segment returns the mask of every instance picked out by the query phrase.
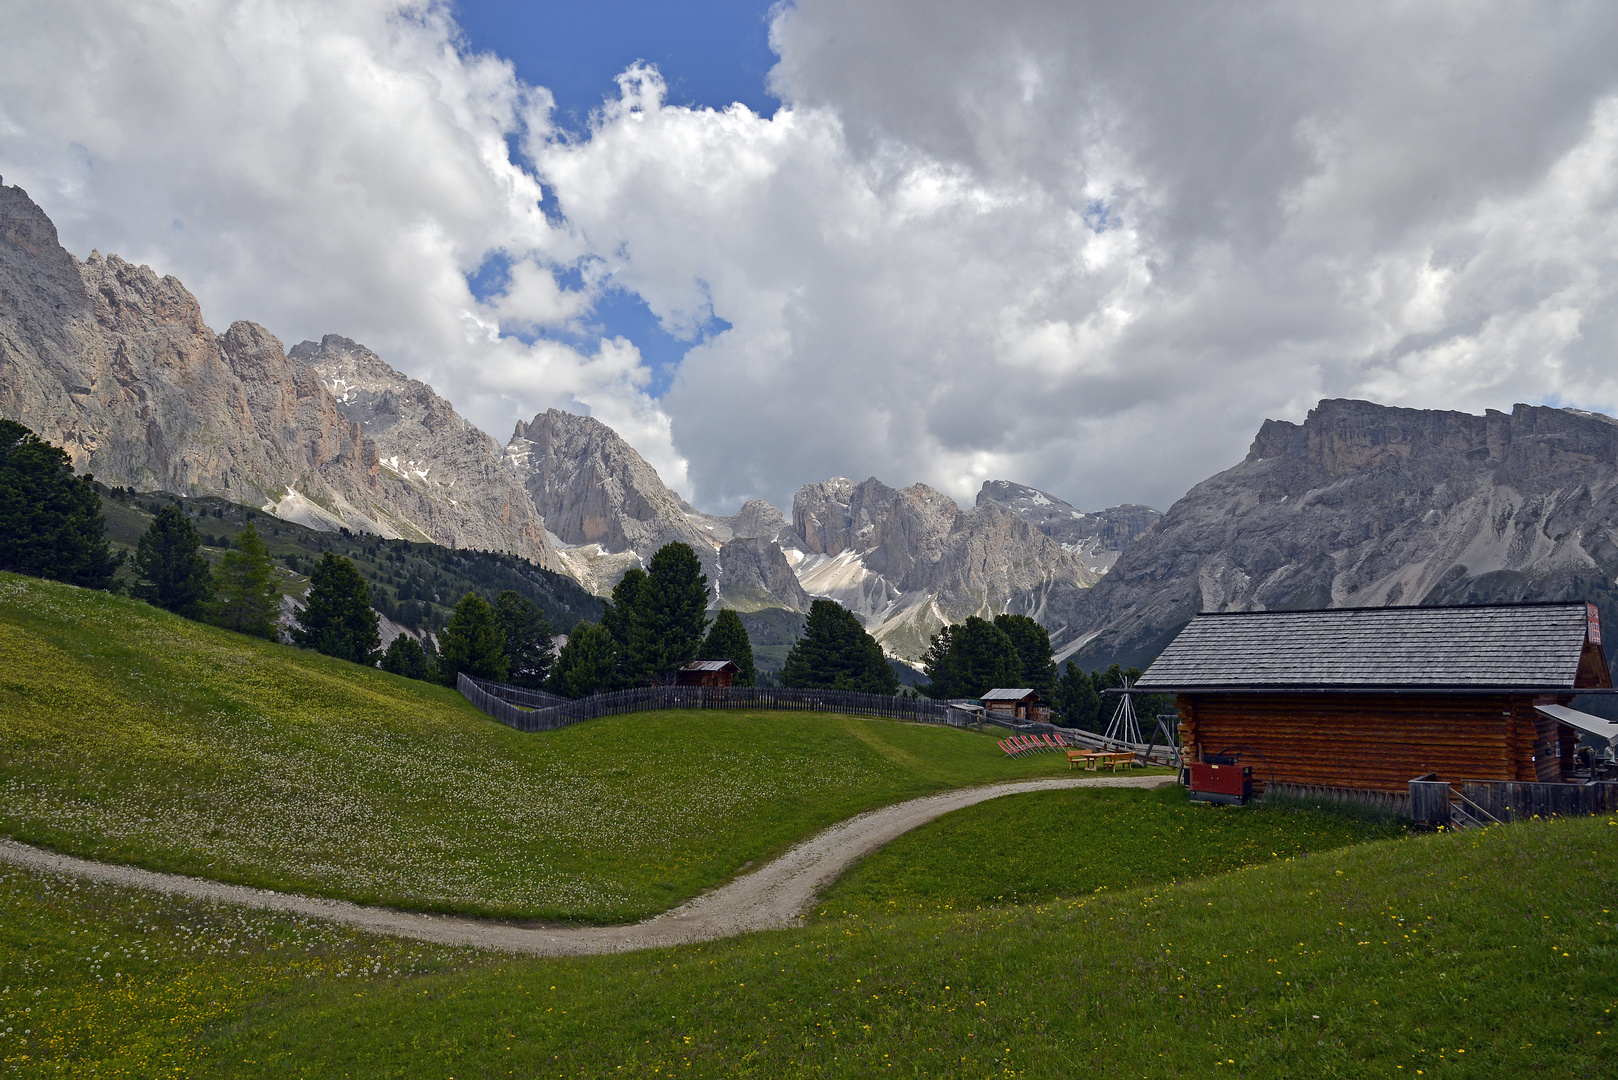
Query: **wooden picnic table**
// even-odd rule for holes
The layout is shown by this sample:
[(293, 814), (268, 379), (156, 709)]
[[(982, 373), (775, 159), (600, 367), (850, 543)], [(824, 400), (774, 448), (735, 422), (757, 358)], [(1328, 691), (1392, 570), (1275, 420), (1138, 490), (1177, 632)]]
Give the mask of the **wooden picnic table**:
[(1134, 766), (1136, 754), (1131, 751), (1083, 751), (1069, 750), (1067, 754), (1071, 767), (1076, 768), (1082, 763), (1087, 771), (1096, 771), (1102, 766), (1107, 766), (1116, 771), (1121, 767), (1127, 768)]

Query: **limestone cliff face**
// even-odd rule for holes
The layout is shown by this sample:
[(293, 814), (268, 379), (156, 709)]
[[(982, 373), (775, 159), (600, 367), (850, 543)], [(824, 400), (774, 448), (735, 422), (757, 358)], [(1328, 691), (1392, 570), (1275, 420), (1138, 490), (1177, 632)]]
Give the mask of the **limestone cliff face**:
[(547, 568), (559, 569), (561, 560), (546, 537), (545, 523), (504, 458), (504, 452), (496, 440), (457, 414), (452, 405), (425, 383), (404, 376), (363, 345), (336, 335), (326, 335), (319, 343), (305, 341), (291, 349), (291, 359), (316, 374), (343, 414), (374, 448), (377, 472), (401, 492), (399, 509), (410, 527), (428, 535), (451, 535), (459, 546), (520, 553)]
[(1123, 552), (1109, 575), (1069, 613), (1073, 621), (1052, 634), (1058, 646), (1080, 644), (1080, 658), (1147, 661), (1198, 611), (1253, 610), (1587, 597), (1618, 613), (1612, 582), (1618, 571), (1618, 421), (1598, 414), (1526, 405), (1484, 415), (1391, 408), (1360, 401), (1325, 400), (1300, 425), (1266, 420), (1244, 462), (1197, 485), (1168, 511), (1159, 527)]
[(197, 301), (179, 281), (98, 253), (81, 263), (61, 247), (49, 218), (19, 188), (0, 186), (0, 412), (65, 448), (78, 468), (109, 484), (187, 494), (218, 494), (309, 525), (507, 551), (552, 563), (537, 516), (525, 499), (501, 501), (515, 483), (485, 474), (493, 495), (467, 474), (451, 497), (381, 465), (375, 440), (347, 416), (314, 367), (285, 353), (277, 337), (255, 323), (236, 322), (221, 336), (208, 329)]
[(630, 565), (644, 565), (665, 544), (678, 541), (694, 547), (712, 589), (717, 589), (719, 567), (717, 546), (687, 519), (678, 497), (663, 485), (655, 470), (611, 428), (595, 419), (551, 409), (528, 423), (519, 422), (506, 448), (505, 458), (552, 534), (578, 551), (562, 553), (573, 575), (594, 592), (606, 594)]
[(725, 543), (719, 550), (719, 594), (723, 606), (746, 612), (783, 607), (795, 611), (807, 611), (812, 600), (800, 584), (788, 558), (773, 537), (737, 537)]
[(1070, 504), (1045, 492), (1008, 481), (986, 481), (977, 497), (977, 506), (994, 503), (1012, 512), (1077, 556), (1092, 570), (1101, 573), (1109, 569), (1123, 550), (1150, 530), (1163, 516), (1158, 510), (1139, 504), (1127, 504), (1087, 513), (1078, 510)]
[(944, 625), (974, 614), (989, 617), (1004, 612), (1027, 614), (1043, 621), (1051, 609), (1064, 608), (1097, 577), (1080, 559), (1014, 513), (990, 501), (966, 513), (948, 496), (921, 483), (897, 491), (872, 478), (858, 485), (836, 478), (799, 489), (793, 511), (798, 576), (808, 592), (833, 598), (861, 615), (874, 635), (895, 655), (915, 659), (926, 649), (930, 635)]

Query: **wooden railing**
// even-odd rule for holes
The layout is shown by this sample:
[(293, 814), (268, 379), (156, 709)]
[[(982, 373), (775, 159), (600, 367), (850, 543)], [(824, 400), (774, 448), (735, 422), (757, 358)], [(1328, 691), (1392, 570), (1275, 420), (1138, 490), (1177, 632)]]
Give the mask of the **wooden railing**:
[(479, 711), (524, 732), (552, 730), (590, 719), (633, 712), (676, 709), (741, 709), (838, 713), (962, 727), (978, 727), (977, 716), (934, 700), (834, 690), (806, 689), (686, 687), (649, 687), (599, 694), (572, 700), (459, 674), (456, 687)]
[(1410, 817), (1419, 824), (1448, 827), (1455, 823), (1454, 807), (1459, 806), (1472, 820), (1499, 823), (1557, 816), (1581, 816), (1618, 811), (1618, 781), (1582, 784), (1476, 781), (1454, 781), (1418, 779), (1409, 782)]

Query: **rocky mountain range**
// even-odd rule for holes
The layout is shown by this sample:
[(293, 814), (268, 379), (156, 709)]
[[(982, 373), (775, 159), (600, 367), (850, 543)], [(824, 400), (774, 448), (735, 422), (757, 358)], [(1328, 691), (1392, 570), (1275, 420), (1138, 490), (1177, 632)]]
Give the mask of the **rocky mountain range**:
[[(100, 253), (81, 262), (61, 247), (53, 224), (20, 188), (0, 185), (0, 412), (67, 450), (76, 467), (109, 485), (187, 494), (218, 494), (312, 526), (517, 553), (547, 568), (558, 564), (539, 517), (515, 480), (501, 469), (501, 450), (422, 384), (408, 381), (353, 344), (329, 338), (319, 346), (306, 343), (289, 356), (273, 333), (251, 322), (236, 322), (221, 335), (207, 327), (196, 299), (178, 280)], [(351, 373), (353, 394), (340, 400), (311, 359)], [(431, 469), (411, 471), (408, 460), (426, 460), (431, 450)], [(422, 444), (394, 461), (404, 443)]]
[(1618, 420), (1597, 413), (1518, 404), (1510, 414), (1490, 410), (1484, 415), (1387, 407), (1362, 401), (1323, 400), (1301, 424), (1265, 420), (1245, 460), (1199, 484), (1168, 510), (1159, 526), (1123, 551), (1110, 571), (1052, 632), (1057, 646), (1083, 662), (1148, 662), (1196, 612), (1541, 600), (1588, 599), (1599, 604), (1612, 627), (1618, 612)]
[(82, 262), (62, 248), (49, 218), (20, 188), (0, 186), (0, 411), (67, 449), (76, 467), (113, 486), (190, 495), (218, 495), (318, 529), (350, 531), (512, 553), (569, 575), (600, 596), (664, 544), (678, 540), (695, 548), (714, 591), (714, 602), (747, 611), (806, 611), (814, 595), (833, 597), (858, 612), (894, 655), (915, 659), (944, 622), (1010, 611), (1059, 622), (1123, 550), (1154, 523), (1156, 511), (1131, 505), (1088, 515), (1045, 493), (1008, 482), (989, 482), (970, 511), (925, 484), (895, 490), (873, 478), (858, 484), (838, 478), (807, 485), (795, 496), (791, 519), (766, 501), (753, 500), (729, 517), (705, 514), (686, 504), (622, 438), (593, 418), (552, 409), (518, 425), (504, 447), (462, 417), (428, 385), (399, 373), (364, 345), (334, 334), (285, 349), (273, 333), (251, 322), (236, 322), (221, 335), (207, 327), (197, 299), (177, 280), (99, 253)]

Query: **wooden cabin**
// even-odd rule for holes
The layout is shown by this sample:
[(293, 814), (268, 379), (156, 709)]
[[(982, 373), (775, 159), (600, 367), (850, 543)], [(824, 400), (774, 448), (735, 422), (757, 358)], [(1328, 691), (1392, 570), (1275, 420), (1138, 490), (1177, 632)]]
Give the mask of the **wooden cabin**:
[(1002, 719), (1026, 722), (1049, 722), (1050, 712), (1048, 705), (1033, 689), (1027, 688), (990, 689), (979, 698), (989, 714), (999, 714)]
[(687, 664), (676, 673), (676, 685), (696, 687), (731, 687), (741, 669), (731, 660), (697, 660)]
[(1579, 729), (1607, 735), (1613, 726), (1567, 706), (1580, 691), (1612, 689), (1595, 606), (1584, 602), (1461, 607), (1410, 607), (1198, 614), (1136, 683), (1140, 691), (1177, 694), (1180, 735), (1188, 760), (1234, 751), (1256, 780), (1404, 793), (1410, 780), (1432, 773), (1437, 780), (1559, 782), (1571, 779)]

